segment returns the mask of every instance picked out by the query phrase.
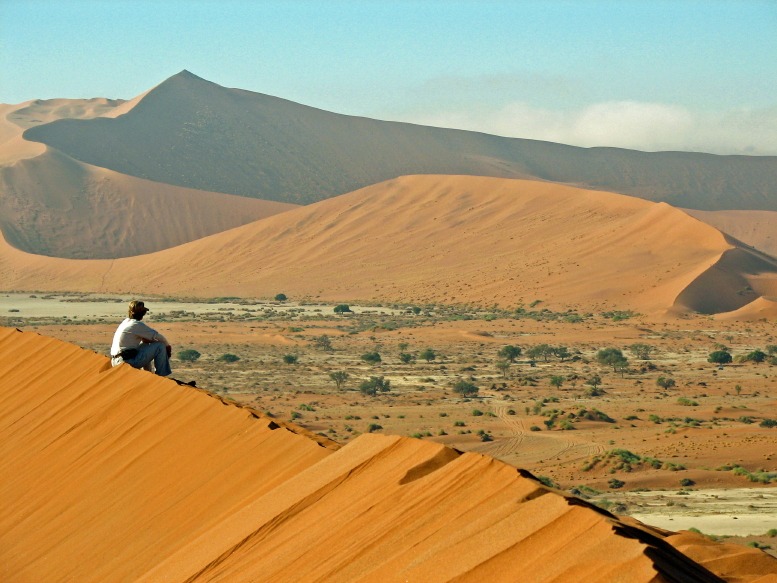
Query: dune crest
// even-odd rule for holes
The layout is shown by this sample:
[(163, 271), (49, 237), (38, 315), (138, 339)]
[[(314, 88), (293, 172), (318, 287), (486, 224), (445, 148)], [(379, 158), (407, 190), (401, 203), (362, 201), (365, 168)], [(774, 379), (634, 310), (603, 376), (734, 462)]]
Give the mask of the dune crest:
[[(622, 520), (588, 503), (545, 487), (529, 474), (477, 453), (463, 454), (439, 444), (404, 437), (364, 434), (345, 447), (287, 424), (282, 425), (254, 411), (125, 365), (111, 369), (107, 357), (32, 333), (0, 327), (0, 377), (5, 382), (0, 401), (0, 474), (8, 478), (0, 482), (0, 553), (5, 581), (153, 582), (246, 581), (412, 581), (423, 582), (520, 580), (539, 583), (557, 581), (711, 583), (724, 581), (750, 583), (777, 571), (777, 561), (755, 549), (721, 545), (699, 552), (697, 563), (671, 546), (672, 533), (645, 526), (632, 519)], [(731, 572), (730, 564), (747, 555), (749, 568)], [(726, 573), (717, 574), (722, 559)], [(687, 536), (678, 542), (689, 548)]]
[[(631, 309), (655, 314), (670, 309), (695, 309), (711, 313), (738, 308), (773, 288), (774, 272), (750, 273), (771, 263), (738, 247), (736, 241), (669, 205), (611, 193), (584, 190), (550, 183), (463, 176), (407, 176), (284, 213), (164, 251), (114, 262), (54, 260), (5, 250), (0, 256), (0, 271), (8, 289), (119, 292), (132, 291), (209, 297), (222, 295), (272, 297), (281, 289), (290, 296), (340, 300), (373, 299), (390, 301), (495, 304), (517, 306), (541, 299), (544, 307), (570, 307), (580, 309)], [(733, 283), (711, 288), (704, 282), (715, 265), (725, 267)], [(737, 294), (748, 285), (756, 291), (752, 296)], [(715, 302), (697, 299), (706, 292), (715, 297)]]

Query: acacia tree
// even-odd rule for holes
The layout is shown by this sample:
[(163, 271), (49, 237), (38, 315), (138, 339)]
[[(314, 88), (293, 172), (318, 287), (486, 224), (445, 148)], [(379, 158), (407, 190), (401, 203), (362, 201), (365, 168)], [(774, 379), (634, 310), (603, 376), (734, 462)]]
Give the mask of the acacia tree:
[(644, 343), (636, 343), (629, 346), (629, 350), (640, 360), (649, 360), (651, 353), (655, 350), (654, 347)]
[(456, 382), (453, 386), (453, 392), (459, 394), (460, 394), (464, 397), (468, 397), (473, 396), (478, 394), (479, 390), (477, 386), (472, 383), (463, 380)]
[(612, 366), (614, 371), (618, 370), (619, 366), (622, 370), (626, 365), (628, 361), (619, 348), (606, 348), (598, 351), (596, 355), (596, 360), (603, 365)]
[(594, 389), (595, 389), (602, 383), (602, 379), (601, 378), (598, 374), (594, 374), (585, 381), (585, 385), (586, 384), (590, 386)]
[(557, 375), (551, 375), (550, 380), (550, 385), (556, 387), (556, 388), (560, 388), (563, 384), (564, 380), (563, 376)]
[(708, 358), (708, 362), (718, 364), (726, 364), (731, 363), (733, 359), (731, 355), (728, 351), (722, 350), (717, 350), (710, 353)]
[(529, 349), (526, 354), (533, 360), (535, 360), (538, 358), (542, 358), (546, 362), (554, 353), (553, 348), (546, 344), (539, 344)]
[(341, 390), (344, 384), (350, 376), (348, 372), (344, 371), (337, 371), (329, 373), (330, 380), (331, 379), (334, 381), (338, 390)]
[(422, 358), (428, 362), (430, 362), (436, 359), (437, 355), (434, 350), (433, 350), (429, 348), (425, 348), (419, 355), (420, 358)]
[(496, 364), (496, 368), (502, 373), (504, 378), (508, 377), (507, 376), (507, 372), (510, 367), (510, 362), (508, 361), (501, 361)]
[(671, 378), (661, 376), (663, 377), (659, 377), (656, 381), (656, 385), (662, 388), (667, 389), (674, 387), (676, 384), (675, 380)]
[(555, 356), (561, 360), (563, 363), (565, 359), (571, 356), (571, 354), (568, 349), (564, 346), (559, 346), (552, 349)]
[(508, 361), (514, 363), (516, 358), (520, 356), (522, 352), (522, 348), (512, 345), (507, 345), (498, 351), (498, 355), (499, 357)]
[(390, 392), (390, 380), (384, 380), (383, 376), (379, 377), (371, 376), (370, 379), (365, 381), (360, 384), (360, 391), (364, 394), (373, 396), (380, 392)]

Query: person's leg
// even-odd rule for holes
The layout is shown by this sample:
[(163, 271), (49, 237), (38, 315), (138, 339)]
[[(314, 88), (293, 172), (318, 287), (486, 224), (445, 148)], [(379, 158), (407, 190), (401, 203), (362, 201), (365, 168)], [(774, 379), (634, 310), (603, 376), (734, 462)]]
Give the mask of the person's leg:
[(138, 349), (138, 353), (136, 357), (127, 363), (136, 368), (140, 368), (150, 370), (150, 364), (153, 362), (156, 368), (156, 375), (165, 376), (169, 375), (171, 371), (164, 343), (160, 342), (153, 342), (148, 344), (142, 344)]

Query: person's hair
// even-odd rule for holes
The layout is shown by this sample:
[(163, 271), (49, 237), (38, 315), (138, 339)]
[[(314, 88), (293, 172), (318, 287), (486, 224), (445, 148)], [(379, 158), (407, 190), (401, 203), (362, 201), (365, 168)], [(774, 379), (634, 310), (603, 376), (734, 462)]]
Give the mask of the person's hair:
[(128, 317), (131, 319), (137, 319), (136, 316), (143, 314), (148, 310), (145, 310), (144, 302), (135, 300), (129, 303), (128, 312)]

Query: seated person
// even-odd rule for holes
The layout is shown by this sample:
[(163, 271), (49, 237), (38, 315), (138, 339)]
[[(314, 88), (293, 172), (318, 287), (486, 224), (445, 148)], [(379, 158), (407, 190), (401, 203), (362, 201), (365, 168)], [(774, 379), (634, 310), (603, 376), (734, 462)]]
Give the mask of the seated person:
[(166, 376), (171, 373), (169, 360), (172, 353), (172, 347), (163, 335), (157, 332), (141, 321), (148, 311), (143, 301), (133, 301), (129, 303), (128, 316), (119, 326), (114, 336), (111, 349), (112, 365), (117, 366), (122, 363), (126, 363), (135, 368), (151, 371), (153, 363), (157, 375)]

